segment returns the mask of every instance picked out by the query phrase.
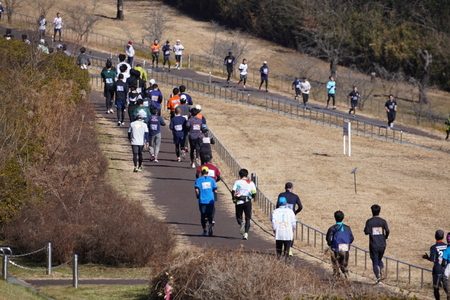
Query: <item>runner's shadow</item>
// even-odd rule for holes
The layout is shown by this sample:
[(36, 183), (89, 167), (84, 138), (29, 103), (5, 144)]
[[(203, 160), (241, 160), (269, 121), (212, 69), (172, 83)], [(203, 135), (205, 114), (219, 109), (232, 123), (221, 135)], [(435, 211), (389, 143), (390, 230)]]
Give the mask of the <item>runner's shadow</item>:
[[(207, 238), (216, 238), (230, 240), (242, 240), (242, 238), (239, 238), (227, 236), (222, 236), (214, 235), (212, 236), (205, 236), (205, 240)], [(176, 234), (176, 235), (188, 237), (203, 237), (202, 234)]]

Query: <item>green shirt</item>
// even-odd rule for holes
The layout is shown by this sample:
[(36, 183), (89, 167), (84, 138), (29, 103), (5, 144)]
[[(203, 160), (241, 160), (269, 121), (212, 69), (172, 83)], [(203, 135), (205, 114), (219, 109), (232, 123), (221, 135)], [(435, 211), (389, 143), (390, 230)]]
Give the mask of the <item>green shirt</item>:
[(113, 86), (115, 81), (116, 76), (117, 78), (117, 72), (116, 74), (115, 70), (111, 69), (110, 70), (106, 69), (107, 70), (102, 71), (101, 76), (102, 77), (104, 81), (107, 86)]
[(151, 114), (149, 108), (145, 106), (141, 106), (137, 107), (134, 111), (133, 114), (135, 117), (138, 113), (142, 113), (146, 115), (143, 115), (143, 120), (145, 120), (149, 117), (150, 117)]

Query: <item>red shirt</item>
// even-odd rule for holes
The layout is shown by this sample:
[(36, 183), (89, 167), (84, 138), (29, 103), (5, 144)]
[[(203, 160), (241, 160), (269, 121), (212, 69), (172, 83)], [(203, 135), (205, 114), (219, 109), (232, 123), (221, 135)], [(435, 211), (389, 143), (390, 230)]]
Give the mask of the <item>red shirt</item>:
[(209, 163), (205, 163), (207, 164), (202, 165), (197, 168), (197, 173), (198, 171), (201, 175), (201, 170), (204, 166), (208, 167), (209, 171), (208, 176), (211, 177), (217, 182), (217, 176), (221, 176), (219, 175), (221, 174), (218, 168), (213, 165)]

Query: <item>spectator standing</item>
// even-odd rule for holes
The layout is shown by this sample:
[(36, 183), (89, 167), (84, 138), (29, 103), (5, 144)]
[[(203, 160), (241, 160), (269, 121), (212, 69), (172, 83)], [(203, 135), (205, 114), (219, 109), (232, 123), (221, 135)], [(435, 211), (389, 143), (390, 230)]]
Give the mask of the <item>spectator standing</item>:
[(148, 146), (148, 126), (144, 123), (142, 114), (137, 114), (137, 121), (131, 122), (128, 131), (128, 136), (130, 143), (132, 147), (133, 158), (134, 168), (134, 172), (142, 171), (143, 156), (142, 154), (144, 146)]
[(394, 123), (396, 116), (397, 106), (396, 99), (395, 101), (393, 94), (389, 95), (389, 99), (385, 104), (386, 111), (387, 113), (388, 123), (388, 127), (392, 128), (393, 126), (393, 121)]
[[(213, 178), (209, 177), (208, 174), (209, 170), (208, 167), (202, 167), (201, 177), (197, 178), (194, 185), (197, 198), (199, 202), (199, 208), (201, 215), (201, 225), (203, 229), (202, 235), (205, 236), (207, 235), (212, 236), (213, 234), (213, 221), (212, 216), (214, 209), (214, 203), (216, 198), (215, 194), (217, 193), (217, 185)], [(208, 231), (206, 231), (206, 223), (209, 222)]]
[(449, 299), (448, 295), (447, 282), (447, 278), (444, 278), (444, 270), (441, 266), (443, 259), (443, 253), (447, 248), (447, 244), (442, 241), (444, 237), (444, 231), (439, 229), (435, 233), (435, 237), (436, 243), (430, 247), (430, 256), (426, 253), (421, 257), (432, 262), (433, 264), (432, 275), (434, 296), (436, 300), (440, 300), (439, 286), (442, 286), (447, 295), (447, 299)]
[(335, 90), (336, 83), (334, 77), (330, 76), (327, 84), (328, 94), (327, 104), (326, 109), (329, 109), (329, 103), (332, 97), (333, 101), (333, 109), (336, 109), (335, 99), (335, 95), (336, 89)]
[[(234, 182), (233, 187), (231, 192), (232, 196), (232, 199), (235, 204), (236, 214), (236, 219), (240, 227), (240, 232), (243, 237), (243, 239), (248, 240), (248, 235), (250, 227), (250, 221), (252, 217), (252, 200), (254, 200), (256, 196), (256, 186), (252, 181), (248, 179), (248, 170), (242, 168), (239, 172), (240, 179)], [(245, 213), (245, 223), (242, 218)]]
[(126, 105), (127, 105), (127, 97), (129, 88), (128, 85), (124, 80), (124, 76), (123, 74), (119, 74), (118, 76), (118, 80), (114, 83), (115, 97), (115, 103), (117, 111), (117, 125), (120, 126), (125, 124), (124, 121)]
[(41, 15), (38, 21), (39, 29), (40, 38), (44, 38), (45, 37), (46, 27), (47, 22), (44, 16), (45, 15)]
[(300, 85), (301, 93), (302, 91), (303, 105), (305, 106), (309, 99), (309, 95), (311, 87), (310, 83), (309, 82), (306, 77), (303, 77), (303, 80)]
[(450, 115), (449, 113), (447, 120), (446, 118), (445, 124), (447, 125), (446, 128), (446, 136), (445, 140), (448, 140), (450, 133)]
[(56, 34), (58, 31), (59, 35), (59, 42), (62, 42), (62, 36), (61, 38), (62, 33), (62, 29), (63, 23), (62, 18), (60, 13), (58, 12), (56, 15), (56, 16), (53, 21), (54, 29), (54, 34), (52, 38), (53, 43), (56, 39)]
[(80, 66), (81, 69), (86, 70), (87, 70), (91, 63), (90, 59), (88, 55), (86, 55), (86, 49), (85, 47), (81, 47), (80, 50), (80, 54), (77, 59), (77, 65)]
[(161, 47), (158, 40), (156, 38), (151, 46), (152, 58), (152, 68), (155, 68), (155, 60), (156, 62), (156, 68), (158, 68), (159, 60), (159, 53), (161, 49)]
[(370, 257), (372, 261), (373, 267), (373, 271), (376, 277), (376, 281), (375, 284), (382, 284), (382, 280), (384, 277), (384, 265), (382, 261), (386, 247), (386, 239), (388, 239), (390, 233), (387, 222), (383, 219), (379, 217), (381, 209), (379, 205), (376, 204), (371, 206), (372, 218), (366, 221), (366, 224), (364, 229), (364, 233), (369, 236), (369, 245)]
[(245, 59), (244, 58), (242, 62), (239, 66), (240, 74), (240, 79), (238, 83), (239, 86), (242, 82), (244, 90), (246, 87), (246, 83), (247, 79), (248, 69), (247, 60)]
[(111, 61), (107, 61), (106, 65), (106, 69), (102, 71), (101, 76), (103, 80), (104, 84), (104, 95), (106, 99), (106, 112), (107, 114), (111, 113), (115, 113), (114, 112), (112, 108), (112, 102), (114, 98), (114, 92), (115, 94), (114, 85), (115, 80), (116, 82), (117, 73), (112, 69), (112, 65)]
[(157, 115), (157, 109), (155, 108), (150, 108), (151, 114), (149, 122), (148, 121), (149, 131), (150, 141), (149, 150), (151, 158), (150, 160), (155, 162), (156, 164), (158, 161), (158, 157), (160, 149), (161, 141), (161, 126), (165, 126), (166, 124), (164, 120), (161, 116)]
[(296, 76), (295, 79), (292, 84), (292, 90), (295, 90), (295, 95), (294, 99), (297, 100), (298, 100), (298, 96), (301, 94), (300, 87), (300, 83), (301, 83), (298, 76)]
[[(285, 185), (285, 192), (279, 194), (277, 203), (276, 208), (280, 207), (279, 199), (283, 197), (287, 200), (287, 207), (291, 209), (294, 213), (296, 216), (303, 208), (302, 204), (298, 195), (294, 194), (293, 191), (294, 188), (292, 183), (288, 181)], [(292, 248), (294, 243), (294, 239), (292, 239), (291, 246), (290, 248)], [(289, 255), (291, 256), (293, 255), (292, 250), (289, 250)]]
[(182, 45), (180, 40), (177, 40), (176, 43), (177, 44), (173, 46), (173, 50), (175, 54), (176, 64), (175, 62), (175, 67), (179, 70), (181, 66), (182, 53), (185, 48), (184, 49), (183, 45)]
[(228, 57), (227, 55), (224, 59), (224, 65), (226, 65), (227, 73), (227, 83), (230, 83), (230, 78), (233, 72), (234, 66), (236, 64), (236, 60), (234, 56), (233, 57), (232, 52), (228, 52)]
[(349, 97), (351, 102), (351, 107), (349, 111), (349, 113), (350, 115), (353, 110), (353, 116), (355, 116), (356, 112), (356, 108), (357, 108), (360, 97), (360, 93), (357, 91), (357, 87), (355, 86), (353, 86), (353, 91), (349, 93)]
[(175, 153), (177, 157), (177, 161), (180, 162), (182, 158), (185, 159), (186, 157), (184, 150), (185, 139), (186, 125), (186, 120), (181, 114), (181, 109), (182, 108), (179, 107), (175, 108), (175, 115), (172, 119), (169, 125), (169, 129), (172, 131), (173, 137), (173, 141), (175, 145)]
[(269, 69), (267, 65), (267, 61), (264, 61), (263, 64), (260, 69), (261, 80), (259, 88), (260, 91), (263, 84), (265, 82), (266, 92), (270, 91), (268, 89), (268, 83)]
[(129, 71), (130, 71), (133, 64), (134, 59), (135, 51), (132, 44), (133, 44), (132, 41), (129, 41), (127, 45), (125, 51), (126, 49), (126, 54), (128, 57), (127, 62), (129, 66)]
[(294, 213), (291, 209), (287, 207), (287, 202), (286, 198), (282, 197), (278, 199), (279, 207), (272, 212), (271, 218), (272, 228), (274, 232), (274, 236), (276, 241), (276, 246), (277, 258), (281, 259), (282, 252), (285, 258), (285, 262), (288, 263), (290, 258), (289, 251), (290, 253), (291, 242), (292, 242), (296, 225), (296, 218)]
[(343, 224), (344, 214), (342, 211), (336, 211), (334, 214), (336, 224), (330, 227), (327, 232), (326, 237), (327, 244), (330, 248), (331, 252), (331, 259), (333, 270), (333, 276), (336, 278), (340, 277), (339, 269), (343, 273), (346, 279), (349, 279), (348, 266), (350, 246), (353, 243), (354, 239), (352, 232), (349, 226)]
[(170, 73), (170, 57), (171, 49), (170, 42), (171, 41), (167, 40), (165, 45), (162, 47), (163, 57), (163, 65), (162, 69), (163, 71), (166, 63), (167, 61), (168, 66), (168, 70)]

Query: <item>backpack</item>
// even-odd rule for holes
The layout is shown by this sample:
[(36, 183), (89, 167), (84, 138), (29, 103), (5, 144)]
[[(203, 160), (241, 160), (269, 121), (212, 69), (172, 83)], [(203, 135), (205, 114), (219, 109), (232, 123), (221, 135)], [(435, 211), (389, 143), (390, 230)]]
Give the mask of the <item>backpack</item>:
[(344, 225), (339, 225), (339, 226), (333, 236), (332, 247), (333, 251), (346, 252), (350, 250), (351, 237), (350, 232), (351, 231), (345, 231)]

